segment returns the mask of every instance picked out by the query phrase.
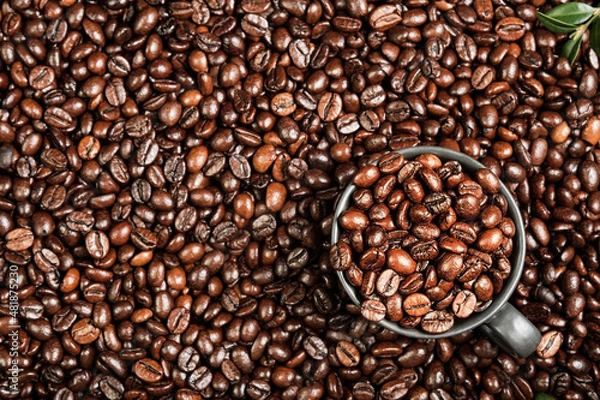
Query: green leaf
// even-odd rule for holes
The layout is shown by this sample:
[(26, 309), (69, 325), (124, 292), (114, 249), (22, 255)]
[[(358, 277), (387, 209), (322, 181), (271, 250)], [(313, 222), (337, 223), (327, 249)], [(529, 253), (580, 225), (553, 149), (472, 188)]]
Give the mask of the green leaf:
[(589, 42), (590, 46), (599, 57), (600, 57), (600, 22), (597, 18), (596, 20), (592, 22), (590, 29)]
[(555, 18), (551, 17), (544, 13), (538, 12), (537, 15), (538, 20), (549, 30), (555, 33), (569, 33), (575, 31), (577, 27), (576, 25), (563, 22)]
[(537, 393), (535, 396), (534, 400), (555, 400), (554, 397), (551, 396), (544, 393)]
[(562, 55), (569, 60), (572, 65), (576, 59), (582, 44), (583, 37), (578, 37), (580, 38), (568, 40), (564, 45), (562, 51)]
[(584, 3), (574, 2), (569, 2), (555, 7), (546, 14), (565, 23), (574, 24), (580, 24), (586, 22), (593, 14), (596, 9)]

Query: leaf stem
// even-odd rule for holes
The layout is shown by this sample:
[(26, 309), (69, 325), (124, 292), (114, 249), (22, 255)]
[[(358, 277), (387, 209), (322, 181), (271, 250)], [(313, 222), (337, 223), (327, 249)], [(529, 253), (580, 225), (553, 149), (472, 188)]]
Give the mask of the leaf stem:
[(571, 34), (570, 39), (575, 40), (576, 40), (583, 36), (588, 29), (592, 22), (597, 19), (600, 14), (600, 8), (596, 8), (592, 16), (585, 23), (581, 25)]

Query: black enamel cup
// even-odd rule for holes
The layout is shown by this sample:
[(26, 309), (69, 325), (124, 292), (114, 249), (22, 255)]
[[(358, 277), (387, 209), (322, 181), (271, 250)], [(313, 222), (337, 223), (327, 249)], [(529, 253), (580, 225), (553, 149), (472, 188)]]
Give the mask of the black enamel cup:
[[(502, 348), (510, 354), (522, 357), (527, 357), (535, 351), (541, 339), (541, 335), (537, 328), (508, 301), (517, 286), (523, 271), (526, 249), (524, 224), (517, 204), (506, 186), (501, 182), (500, 193), (508, 200), (508, 215), (514, 222), (516, 229), (516, 233), (513, 239), (513, 251), (510, 258), (512, 270), (510, 275), (504, 282), (503, 290), (493, 300), (491, 305), (482, 312), (474, 314), (464, 320), (456, 319), (455, 324), (450, 330), (437, 334), (426, 333), (418, 329), (405, 328), (396, 323), (385, 319), (379, 323), (383, 326), (403, 336), (420, 339), (434, 339), (450, 337), (472, 329), (479, 328)], [(422, 154), (433, 154), (437, 156), (444, 162), (452, 160), (458, 161), (462, 166), (463, 172), (474, 173), (485, 166), (474, 159), (464, 154), (440, 147), (420, 146), (396, 151), (409, 161)], [(340, 236), (339, 217), (349, 206), (353, 192), (357, 189), (355, 185), (351, 184), (345, 190), (339, 199), (336, 207), (332, 229), (331, 242), (336, 244)], [(348, 281), (343, 272), (338, 271), (338, 277), (351, 300), (360, 307), (360, 293)]]

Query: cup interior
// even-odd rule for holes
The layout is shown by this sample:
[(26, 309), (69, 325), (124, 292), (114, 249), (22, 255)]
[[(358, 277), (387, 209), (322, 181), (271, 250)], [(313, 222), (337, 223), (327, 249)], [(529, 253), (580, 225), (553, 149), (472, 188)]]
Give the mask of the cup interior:
[[(385, 319), (378, 323), (382, 326), (406, 337), (425, 339), (432, 339), (450, 337), (475, 328), (482, 324), (495, 314), (509, 299), (516, 288), (523, 270), (526, 250), (525, 241), (525, 230), (521, 214), (517, 203), (506, 186), (500, 181), (501, 185), (500, 192), (507, 199), (508, 205), (508, 216), (514, 221), (516, 232), (513, 238), (513, 251), (510, 258), (511, 264), (511, 274), (504, 282), (502, 291), (494, 297), (490, 306), (484, 312), (473, 314), (467, 319), (456, 319), (453, 327), (445, 332), (437, 334), (426, 333), (417, 328), (405, 328), (394, 322)], [(467, 155), (445, 148), (429, 146), (420, 146), (394, 151), (403, 155), (406, 160), (411, 160), (422, 154), (433, 154), (437, 156), (444, 162), (454, 160), (459, 162), (465, 172), (472, 174), (485, 166)], [(355, 185), (350, 184), (341, 195), (336, 206), (331, 236), (331, 243), (337, 243), (341, 233), (341, 229), (338, 222), (339, 217), (350, 205), (352, 193), (357, 189)], [(337, 273), (342, 285), (352, 301), (360, 307), (361, 301), (361, 296), (357, 289), (348, 282), (343, 272), (339, 271)]]

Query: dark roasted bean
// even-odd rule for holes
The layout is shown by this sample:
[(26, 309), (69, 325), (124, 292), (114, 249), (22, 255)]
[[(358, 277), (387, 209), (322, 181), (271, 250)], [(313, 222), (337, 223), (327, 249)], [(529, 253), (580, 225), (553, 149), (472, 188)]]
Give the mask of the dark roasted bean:
[[(537, 21), (536, 11), (547, 12), (558, 2), (439, 1), (283, 0), (104, 1), (100, 2), (9, 0), (2, 5), (0, 56), (0, 276), (0, 303), (0, 365), (20, 366), (16, 387), (7, 372), (0, 379), (0, 398), (214, 399), (315, 398), (397, 399), (534, 398), (537, 393), (568, 399), (598, 398), (600, 376), (599, 259), (600, 206), (598, 56), (592, 48), (594, 23), (574, 65), (559, 55), (568, 35), (552, 33)], [(489, 308), (514, 268), (511, 258), (517, 227), (507, 215), (508, 200), (499, 195), (501, 178), (517, 201), (526, 226), (525, 270), (510, 301), (544, 333), (538, 352), (524, 361), (512, 358), (475, 330), (433, 343), (401, 337), (372, 323), (387, 319), (407, 328), (440, 333)], [(472, 173), (429, 154), (408, 161), (392, 150), (421, 145), (446, 146), (477, 159), (488, 168)], [(338, 222), (342, 228), (339, 243), (329, 243), (337, 197), (350, 183), (358, 187)], [(357, 308), (336, 284), (338, 271), (354, 286), (363, 303)]]

